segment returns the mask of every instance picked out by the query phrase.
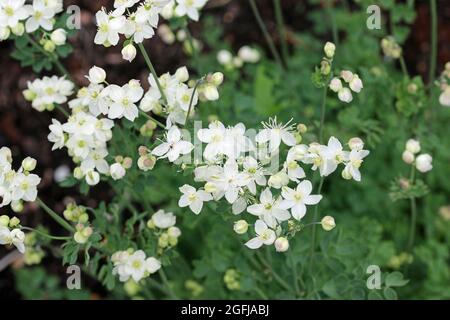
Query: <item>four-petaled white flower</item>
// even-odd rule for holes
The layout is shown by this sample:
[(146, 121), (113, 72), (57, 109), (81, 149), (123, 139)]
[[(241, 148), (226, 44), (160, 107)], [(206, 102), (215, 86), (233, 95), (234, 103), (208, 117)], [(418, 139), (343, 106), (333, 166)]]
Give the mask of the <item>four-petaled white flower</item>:
[(264, 221), (258, 219), (255, 223), (255, 231), (257, 236), (248, 241), (245, 245), (249, 248), (252, 249), (257, 249), (261, 247), (263, 245), (269, 245), (273, 244), (276, 238), (276, 234), (275, 234), (274, 230), (269, 229), (267, 225)]
[(0, 0), (0, 27), (6, 27), (13, 28), (17, 26), (20, 21), (26, 19), (29, 15), (28, 11), (24, 5), (26, 0)]
[(192, 143), (180, 139), (182, 138), (180, 130), (176, 126), (172, 126), (168, 131), (167, 136), (167, 140), (155, 148), (152, 152), (152, 154), (161, 158), (166, 158), (166, 156), (171, 163), (175, 161), (181, 156), (179, 155), (184, 155), (190, 153), (194, 147)]
[(279, 199), (274, 199), (271, 192), (269, 188), (267, 188), (260, 194), (260, 203), (251, 205), (252, 206), (247, 207), (247, 211), (263, 220), (267, 225), (273, 228), (276, 226), (278, 221), (284, 221), (288, 220), (291, 216), (288, 211), (280, 206), (281, 203)]
[(302, 219), (306, 213), (306, 205), (315, 205), (322, 199), (322, 195), (311, 195), (312, 190), (312, 186), (311, 182), (307, 180), (303, 180), (303, 181), (299, 183), (297, 187), (294, 189), (287, 187), (282, 187), (282, 196), (284, 199), (281, 203), (280, 207), (287, 209), (291, 209), (292, 217), (298, 220)]
[(193, 187), (186, 184), (178, 189), (183, 193), (179, 200), (178, 205), (183, 208), (188, 206), (195, 214), (199, 214), (203, 207), (203, 203), (212, 200), (213, 198), (211, 194), (203, 190), (197, 190)]
[(144, 91), (140, 86), (136, 87), (131, 84), (131, 82), (122, 87), (115, 85), (111, 85), (107, 87), (109, 95), (112, 101), (108, 114), (109, 119), (115, 119), (124, 117), (132, 122), (138, 116), (139, 112), (136, 103), (142, 98)]
[(199, 17), (199, 9), (200, 9), (204, 6), (207, 1), (208, 0), (176, 0), (177, 4), (177, 6), (175, 10), (176, 15), (181, 17), (186, 15), (191, 19), (195, 21), (198, 21)]
[(348, 160), (348, 162), (345, 167), (342, 173), (342, 176), (347, 179), (351, 179), (352, 178), (356, 181), (361, 181), (361, 174), (359, 170), (364, 158), (369, 154), (369, 150), (352, 150), (349, 155)]
[(26, 22), (25, 27), (27, 33), (31, 33), (35, 31), (40, 27), (50, 32), (53, 28), (53, 22), (52, 20), (55, 14), (55, 13), (51, 8), (47, 6), (44, 0), (35, 0), (32, 5), (27, 5), (26, 8), (30, 16)]
[(96, 12), (96, 18), (98, 29), (97, 33), (94, 40), (96, 44), (107, 46), (113, 45), (114, 46), (118, 44), (120, 38), (118, 34), (122, 32), (126, 22), (126, 18), (123, 16), (117, 16), (108, 15), (104, 9)]

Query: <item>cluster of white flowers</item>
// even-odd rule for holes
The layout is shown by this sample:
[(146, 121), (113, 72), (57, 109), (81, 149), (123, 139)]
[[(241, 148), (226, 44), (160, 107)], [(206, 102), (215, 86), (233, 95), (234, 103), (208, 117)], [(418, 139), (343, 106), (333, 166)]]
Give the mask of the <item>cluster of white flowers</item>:
[[(26, 4), (26, 0), (0, 0), (0, 41), (8, 39), (11, 33), (18, 36), (22, 36), (24, 32), (31, 33), (41, 28), (46, 31), (52, 31), (54, 26), (55, 21), (54, 17), (63, 10), (63, 0), (33, 0), (31, 4)], [(50, 40), (56, 40), (53, 44), (61, 43), (62, 38), (61, 30), (53, 35)]]
[(75, 163), (80, 165), (74, 169), (74, 176), (79, 179), (85, 177), (86, 181), (89, 185), (95, 185), (99, 183), (100, 179), (100, 173), (105, 174), (109, 174), (110, 168), (105, 158), (108, 154), (107, 143), (112, 137), (112, 128), (114, 125), (113, 121), (105, 118), (99, 119), (81, 108), (73, 109), (72, 114), (65, 123), (60, 123), (57, 119), (52, 119), (52, 123), (49, 127), (50, 133), (48, 136), (49, 141), (54, 143), (53, 150), (66, 147), (70, 156), (72, 156)]
[(446, 107), (450, 107), (450, 62), (445, 63), (445, 68), (441, 75), (440, 80), (440, 88), (442, 92), (441, 93), (439, 99), (440, 104)]
[(393, 36), (389, 36), (387, 37), (382, 39), (381, 42), (381, 47), (384, 54), (387, 58), (395, 59), (399, 59), (402, 55), (402, 49)]
[(20, 220), (16, 217), (10, 218), (3, 214), (0, 218), (0, 245), (13, 245), (17, 248), (20, 253), (25, 253), (25, 243), (24, 245), (25, 238), (25, 234), (21, 231), (20, 226)]
[[(114, 0), (114, 10), (108, 13), (104, 7), (96, 13), (96, 18), (98, 30), (94, 40), (95, 43), (106, 47), (118, 45), (121, 33), (128, 39), (135, 43), (141, 43), (146, 39), (152, 38), (155, 33), (154, 29), (158, 27), (159, 15), (164, 7), (169, 3), (169, 0), (147, 0), (143, 1), (137, 0)], [(132, 11), (134, 6), (137, 6), (136, 10)]]
[(224, 49), (219, 51), (217, 54), (217, 61), (227, 69), (233, 69), (237, 68), (238, 69), (242, 67), (245, 63), (249, 63), (253, 64), (258, 62), (261, 56), (258, 50), (254, 49), (249, 46), (244, 46), (239, 49), (237, 57), (233, 55), (230, 51)]
[(37, 79), (32, 82), (28, 81), (28, 89), (24, 91), (24, 96), (26, 100), (32, 102), (32, 107), (41, 112), (46, 110), (51, 111), (55, 108), (55, 104), (62, 104), (67, 102), (69, 96), (73, 95), (74, 84), (70, 81), (63, 77), (51, 76), (53, 77), (44, 77), (41, 79)]
[[(231, 206), (233, 214), (240, 214), (246, 210), (258, 218), (257, 239), (248, 243), (248, 247), (255, 248), (262, 243), (273, 244), (275, 240), (271, 233), (281, 236), (283, 223), (291, 219), (300, 221), (306, 213), (306, 206), (318, 204), (322, 196), (312, 194), (312, 183), (304, 179), (306, 175), (300, 163), (311, 165), (313, 170), (319, 170), (321, 176), (327, 176), (334, 172), (341, 163), (344, 167), (341, 175), (346, 179), (361, 180), (360, 167), (369, 151), (363, 149), (364, 143), (360, 138), (354, 138), (349, 141), (350, 151), (344, 151), (341, 143), (332, 136), (326, 145), (311, 143), (310, 145), (298, 144), (293, 127), (290, 123), (284, 125), (271, 118), (268, 123), (263, 123), (264, 127), (252, 140), (246, 134), (246, 128), (242, 123), (229, 127), (218, 121), (214, 121), (205, 129), (200, 129), (197, 133), (198, 139), (205, 144), (202, 161), (195, 160), (194, 180), (198, 183), (203, 183), (203, 187), (198, 189), (187, 184), (180, 187), (181, 195), (178, 205), (183, 208), (188, 207), (196, 214), (200, 213), (205, 202), (218, 201), (224, 198)], [(179, 129), (173, 126), (169, 135), (174, 137), (153, 149), (158, 156), (161, 148), (172, 163), (182, 153), (189, 153), (193, 147), (190, 142), (181, 140)], [(271, 160), (279, 157), (282, 143), (289, 147), (286, 158), (281, 167), (277, 165), (273, 166)], [(244, 233), (247, 231), (247, 223), (244, 219), (236, 228)], [(273, 190), (279, 194), (274, 196)], [(183, 166), (183, 162), (184, 158), (180, 158)]]
[(37, 196), (37, 186), (41, 180), (39, 176), (31, 173), (36, 168), (36, 160), (32, 158), (28, 157), (23, 160), (20, 168), (16, 172), (12, 167), (12, 157), (11, 150), (5, 146), (0, 149), (0, 207), (2, 207), (10, 204), (15, 211), (21, 211), (22, 207), (22, 201), (32, 202), (36, 200)]
[(148, 257), (147, 259), (145, 252), (141, 250), (134, 251), (133, 249), (129, 249), (125, 251), (120, 251), (116, 252), (112, 255), (111, 260), (114, 264), (113, 275), (119, 275), (120, 282), (127, 282), (131, 277), (134, 281), (138, 282), (142, 279), (147, 277), (156, 272), (161, 268), (161, 264), (159, 260), (153, 257)]
[[(363, 84), (361, 80), (357, 74), (350, 71), (345, 70), (340, 73), (340, 77), (335, 77), (330, 81), (329, 88), (333, 91), (337, 93), (339, 100), (346, 103), (350, 103), (353, 99), (352, 91), (358, 94), (362, 90)], [(348, 84), (349, 88), (344, 86), (345, 82)], [(344, 85), (343, 83), (340, 78), (341, 77), (344, 81)]]
[(182, 17), (186, 16), (191, 19), (195, 21), (199, 21), (199, 11), (204, 7), (208, 0), (170, 0), (168, 4), (164, 7), (161, 13), (162, 17), (166, 19), (170, 19), (173, 17)]
[(163, 113), (167, 118), (166, 123), (168, 128), (175, 124), (179, 124), (184, 125), (187, 118), (195, 112), (195, 108), (199, 100), (206, 101), (213, 101), (219, 98), (218, 87), (223, 83), (223, 75), (219, 72), (208, 75), (195, 84), (191, 82), (189, 86), (187, 83), (189, 79), (189, 74), (186, 67), (179, 67), (173, 75), (166, 73), (159, 77), (158, 81), (161, 88), (158, 87), (158, 83), (151, 73), (148, 79), (151, 87), (145, 94), (140, 104), (140, 109), (145, 112), (152, 111), (157, 114)]
[(402, 155), (402, 158), (405, 163), (415, 166), (418, 171), (425, 173), (433, 169), (432, 163), (432, 159), (433, 160), (431, 155), (427, 153), (417, 155), (421, 150), (421, 146), (419, 141), (414, 139), (410, 139), (406, 142), (405, 149)]

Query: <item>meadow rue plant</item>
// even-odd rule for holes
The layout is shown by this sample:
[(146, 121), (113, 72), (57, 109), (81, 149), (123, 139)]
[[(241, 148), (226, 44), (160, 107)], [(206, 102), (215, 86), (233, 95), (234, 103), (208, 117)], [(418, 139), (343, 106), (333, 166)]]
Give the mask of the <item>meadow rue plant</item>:
[[(426, 233), (437, 233), (431, 255), (426, 243), (413, 247), (417, 224), (418, 199), (431, 191), (424, 179), (436, 180), (432, 169), (446, 159), (445, 151), (433, 160), (439, 140), (433, 135), (427, 136), (422, 121), (436, 124), (431, 89), (434, 82), (440, 89), (439, 104), (449, 106), (449, 63), (435, 83), (436, 70), (431, 70), (428, 84), (418, 77), (408, 75), (394, 18), (390, 29), (396, 37), (381, 34), (367, 36), (376, 52), (352, 46), (360, 40), (337, 20), (326, 17), (332, 26), (333, 41), (323, 42), (313, 37), (297, 37), (294, 31), (285, 32), (279, 1), (274, 1), (278, 39), (273, 41), (261, 18), (255, 0), (248, 1), (271, 54), (262, 53), (262, 45), (234, 47), (236, 43), (222, 43), (228, 38), (212, 19), (199, 22), (189, 31), (189, 21), (199, 21), (202, 10), (208, 11), (207, 0), (115, 0), (95, 13), (96, 30), (91, 42), (105, 47), (116, 46), (124, 60), (137, 65), (140, 53), (148, 69), (146, 74), (139, 65), (128, 70), (140, 70), (138, 74), (119, 77), (121, 83), (110, 83), (114, 77), (110, 69), (94, 66), (84, 71), (85, 79), (71, 76), (59, 59), (70, 55), (73, 31), (69, 29), (60, 0), (0, 0), (0, 40), (13, 39), (17, 50), (12, 55), (25, 66), (32, 66), (37, 73), (55, 68), (62, 76), (45, 76), (29, 82), (22, 94), (36, 111), (60, 111), (52, 117), (47, 136), (53, 150), (65, 149), (73, 164), (64, 161), (57, 165), (63, 173), (49, 174), (63, 187), (78, 187), (90, 206), (77, 205), (73, 198), (64, 197), (62, 214), (55, 212), (36, 195), (41, 178), (36, 174), (37, 160), (25, 157), (18, 169), (13, 163), (11, 150), (5, 146), (0, 149), (0, 207), (10, 206), (14, 212), (33, 211), (37, 205), (62, 228), (54, 230), (63, 235), (52, 235), (41, 225), (35, 229), (23, 226), (17, 217), (0, 216), (0, 244), (24, 254), (25, 264), (39, 264), (52, 243), (61, 241), (56, 251), (65, 265), (84, 264), (85, 270), (115, 295), (128, 295), (133, 298), (204, 298), (214, 290), (218, 297), (257, 298), (391, 298), (397, 295), (393, 288), (407, 283), (402, 274), (384, 271), (412, 264), (418, 258), (424, 267), (429, 256), (442, 254), (439, 241), (446, 238), (439, 223), (427, 226)], [(405, 177), (398, 169), (389, 194), (392, 200), (407, 200), (411, 211), (409, 229), (404, 228), (403, 206), (392, 207), (384, 201), (383, 180), (374, 173), (383, 172), (383, 178), (392, 174), (383, 164), (389, 153), (398, 152), (410, 173)], [(145, 45), (156, 33), (166, 45), (175, 45), (187, 58), (183, 65), (171, 65), (170, 72), (157, 73), (163, 66), (150, 58)], [(376, 204), (385, 212), (395, 212), (395, 229), (377, 220), (373, 206), (364, 206), (371, 215), (352, 217), (350, 210), (359, 212), (361, 203)], [(400, 151), (390, 139), (399, 135), (382, 135), (396, 123), (400, 128), (413, 114), (415, 124), (403, 128), (411, 137)], [(366, 288), (365, 268), (375, 263), (383, 269), (382, 290), (370, 291)], [(388, 77), (388, 68), (381, 68), (380, 49), (387, 59), (397, 59), (403, 70), (403, 77)], [(317, 57), (305, 55), (318, 49), (320, 61), (305, 78), (305, 71)], [(377, 155), (381, 136), (391, 146)], [(404, 15), (394, 4), (385, 4), (382, 9)], [(365, 181), (353, 190), (354, 183), (341, 180)], [(336, 220), (346, 226), (335, 232)], [(119, 281), (124, 290), (112, 290)], [(408, 244), (397, 252), (397, 243)], [(352, 51), (353, 57), (338, 56)], [(394, 233), (396, 241), (385, 239)], [(328, 8), (332, 16), (336, 4)], [(390, 110), (389, 119), (381, 116)], [(365, 94), (355, 98), (364, 88)], [(446, 220), (448, 213), (439, 213)], [(440, 201), (436, 195), (430, 201)]]

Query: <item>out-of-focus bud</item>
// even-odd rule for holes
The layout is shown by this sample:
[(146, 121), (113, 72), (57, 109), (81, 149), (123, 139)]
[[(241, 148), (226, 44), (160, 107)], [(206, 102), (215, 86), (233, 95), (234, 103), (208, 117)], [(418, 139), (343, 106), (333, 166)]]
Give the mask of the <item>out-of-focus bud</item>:
[(238, 234), (245, 234), (248, 230), (249, 225), (248, 224), (245, 220), (240, 220), (236, 222), (235, 222), (233, 227), (234, 231)]
[(137, 51), (135, 47), (132, 43), (129, 43), (123, 48), (121, 52), (123, 59), (128, 60), (126, 61), (132, 62), (135, 58), (137, 54)]
[(362, 139), (358, 137), (352, 137), (348, 142), (348, 144), (351, 150), (356, 150), (358, 151), (363, 149), (364, 145), (364, 143)]
[(37, 161), (34, 159), (30, 157), (26, 157), (22, 162), (22, 169), (23, 167), (24, 171), (29, 172), (33, 171), (36, 167)]
[(332, 59), (334, 57), (336, 48), (335, 44), (330, 42), (326, 42), (325, 46), (324, 47), (324, 52), (327, 58)]
[(55, 43), (53, 41), (49, 40), (48, 40), (44, 43), (43, 47), (45, 51), (50, 52), (50, 53), (55, 51), (56, 47)]
[(277, 252), (286, 252), (289, 248), (289, 241), (284, 237), (280, 237), (276, 239), (274, 245)]
[(406, 150), (414, 154), (420, 152), (421, 148), (420, 142), (417, 140), (413, 139), (409, 139), (406, 143)]
[(182, 67), (177, 69), (175, 73), (175, 75), (176, 79), (180, 82), (187, 82), (185, 81), (189, 80), (189, 73), (186, 67), (184, 66)]
[(217, 55), (217, 61), (222, 65), (227, 65), (231, 63), (233, 58), (232, 53), (226, 50), (220, 50)]
[(405, 150), (402, 154), (402, 158), (404, 162), (408, 164), (412, 164), (414, 162), (415, 158), (414, 154), (411, 152), (407, 150)]
[(19, 23), (15, 24), (17, 25), (11, 29), (11, 31), (14, 35), (18, 36), (22, 36), (23, 35), (25, 31), (25, 27), (24, 24), (19, 22)]
[(103, 83), (106, 79), (106, 74), (105, 70), (99, 67), (95, 66), (89, 70), (89, 76), (87, 77), (91, 83), (98, 84)]
[(336, 226), (334, 218), (331, 216), (326, 216), (322, 218), (321, 223), (322, 227), (325, 231), (329, 231), (333, 229)]
[(221, 85), (223, 83), (224, 77), (223, 73), (219, 72), (215, 72), (211, 77), (211, 83), (217, 87)]
[(58, 46), (64, 45), (66, 42), (67, 38), (67, 34), (65, 30), (61, 28), (57, 29), (52, 32), (50, 37), (53, 42)]

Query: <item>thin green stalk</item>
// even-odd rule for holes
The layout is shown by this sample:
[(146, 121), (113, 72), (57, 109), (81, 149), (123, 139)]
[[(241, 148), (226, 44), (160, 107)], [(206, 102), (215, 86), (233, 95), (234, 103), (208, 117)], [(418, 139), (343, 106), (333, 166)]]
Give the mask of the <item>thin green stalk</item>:
[(191, 112), (192, 107), (194, 98), (199, 85), (203, 82), (203, 78), (197, 81), (193, 89), (192, 95), (191, 96), (189, 105), (185, 121), (185, 126), (187, 125), (188, 119)]
[(250, 5), (254, 15), (261, 30), (263, 34), (271, 52), (275, 59), (282, 69), (286, 69), (282, 62), (281, 58), (267, 29), (260, 14), (257, 6), (254, 0), (249, 0)]
[(269, 300), (269, 298), (259, 287), (255, 286), (254, 289), (257, 294), (264, 300)]
[(267, 268), (274, 278), (277, 283), (283, 288), (295, 295), (296, 293), (286, 281), (279, 275), (265, 259), (262, 254), (258, 251), (257, 253), (256, 251), (257, 256), (265, 267)]
[(328, 14), (330, 21), (332, 32), (333, 41), (336, 46), (339, 44), (339, 39), (338, 30), (337, 26), (334, 12), (333, 8), (333, 4), (332, 1), (328, 0), (326, 6), (326, 10)]
[(138, 46), (140, 50), (150, 71), (154, 78), (158, 88), (160, 92), (165, 104), (167, 105), (167, 98), (164, 92), (160, 83), (159, 78), (147, 52), (143, 44), (139, 42)]
[[(309, 265), (309, 269), (310, 271), (313, 264), (315, 247), (316, 245), (316, 239), (317, 237), (316, 232), (317, 224), (313, 224), (312, 227), (312, 239), (310, 251)], [(313, 222), (317, 222), (318, 218), (318, 212), (319, 204), (317, 204), (314, 209)], [(321, 194), (322, 189), (324, 182), (324, 177), (321, 177), (319, 185), (317, 190), (317, 194)]]
[(401, 55), (399, 59), (402, 71), (405, 77), (409, 78), (409, 73), (407, 69), (405, 61), (403, 55)]
[(139, 113), (148, 119), (154, 121), (157, 125), (163, 129), (166, 129), (166, 126), (162, 123), (151, 116), (149, 115), (145, 112), (141, 110), (139, 110)]
[(173, 291), (169, 284), (168, 279), (163, 269), (160, 269), (159, 272), (162, 280), (167, 290), (168, 294), (172, 300), (178, 300), (179, 299), (175, 293)]
[(41, 208), (45, 211), (59, 224), (64, 228), (70, 232), (72, 233), (75, 231), (73, 227), (66, 221), (50, 208), (38, 197), (37, 200), (38, 203)]
[(68, 118), (70, 117), (69, 113), (62, 107), (61, 106), (57, 104), (56, 106), (56, 110), (57, 108), (62, 114)]
[(56, 240), (60, 240), (64, 241), (72, 239), (70, 238), (72, 237), (60, 236), (56, 236), (50, 235), (46, 233), (36, 229), (28, 227), (21, 227), (22, 230), (26, 230), (38, 233), (40, 235), (49, 239)]
[(325, 86), (323, 92), (322, 102), (321, 109), (321, 114), (319, 132), (319, 143), (323, 143), (323, 133), (325, 118), (326, 108), (327, 94), (328, 90), (328, 86)]
[(275, 16), (277, 24), (278, 32), (280, 37), (281, 43), (281, 51), (285, 65), (288, 66), (289, 55), (288, 50), (287, 40), (284, 21), (281, 5), (281, 1), (279, 0), (273, 0), (274, 4), (275, 12)]
[(433, 83), (435, 76), (436, 71), (437, 53), (437, 38), (438, 32), (437, 9), (437, 5), (436, 0), (430, 0), (431, 22), (431, 46), (430, 59), (429, 80), (428, 84), (430, 88), (431, 87)]
[[(414, 244), (415, 231), (416, 229), (417, 211), (416, 198), (411, 196), (410, 201), (410, 210), (411, 214), (410, 221), (410, 227), (408, 241), (408, 251), (412, 251)], [(415, 180), (415, 166), (413, 165), (411, 166), (410, 179), (410, 184), (414, 186)]]

